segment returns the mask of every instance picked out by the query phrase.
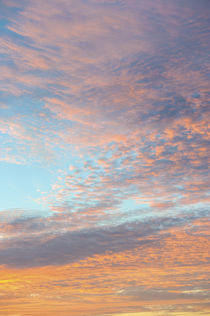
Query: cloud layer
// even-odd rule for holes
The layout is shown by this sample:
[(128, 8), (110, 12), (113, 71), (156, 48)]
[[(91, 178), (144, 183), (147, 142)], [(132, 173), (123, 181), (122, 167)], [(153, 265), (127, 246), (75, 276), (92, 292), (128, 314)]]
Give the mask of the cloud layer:
[[(0, 281), (5, 287), (0, 295), (3, 304), (0, 308), (2, 315), (35, 315), (42, 309), (46, 315), (120, 315), (132, 314), (147, 315), (171, 315), (208, 313), (207, 295), (208, 263), (207, 245), (209, 197), (209, 70), (208, 58), (209, 54), (209, 2), (205, 0), (167, 0), (59, 0), (20, 0), (5, 0), (0, 3), (1, 31), (0, 62), (0, 171), (1, 175), (0, 244), (0, 274), (8, 276)], [(16, 207), (11, 209), (11, 200)]]

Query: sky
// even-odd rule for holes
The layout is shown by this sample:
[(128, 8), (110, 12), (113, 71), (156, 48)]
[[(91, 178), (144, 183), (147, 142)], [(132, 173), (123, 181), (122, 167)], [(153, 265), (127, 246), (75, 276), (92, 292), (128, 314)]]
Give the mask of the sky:
[(205, 0), (9, 0), (0, 0), (0, 286), (0, 316), (205, 316), (210, 315), (209, 266), (209, 175), (208, 171), (209, 155), (209, 58), (210, 2)]

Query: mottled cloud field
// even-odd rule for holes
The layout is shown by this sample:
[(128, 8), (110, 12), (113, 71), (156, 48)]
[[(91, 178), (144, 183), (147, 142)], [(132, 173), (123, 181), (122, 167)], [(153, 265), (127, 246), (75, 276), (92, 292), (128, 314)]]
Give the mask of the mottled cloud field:
[(1, 0), (0, 5), (0, 173), (0, 315), (21, 316), (49, 315), (76, 316), (203, 316), (210, 314), (209, 287), (209, 134), (209, 28), (210, 4), (208, 0), (26, 0)]

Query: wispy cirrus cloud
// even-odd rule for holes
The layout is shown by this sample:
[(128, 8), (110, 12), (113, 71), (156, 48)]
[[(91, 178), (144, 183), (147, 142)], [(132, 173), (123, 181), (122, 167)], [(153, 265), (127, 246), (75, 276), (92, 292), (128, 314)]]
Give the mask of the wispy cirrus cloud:
[[(198, 16), (193, 15), (195, 3), (190, 7), (185, 7), (182, 12), (170, 1), (163, 11), (161, 3), (155, 4), (156, 15), (152, 23), (148, 22), (153, 18), (152, 3), (134, 2), (128, 6), (123, 2), (80, 3), (63, 1), (61, 6), (54, 2), (46, 2), (44, 6), (40, 1), (25, 4), (18, 16), (10, 19), (9, 30), (20, 35), (17, 43), (7, 37), (3, 40), (2, 51), (6, 56), (10, 73), (6, 72), (9, 85), (13, 85), (15, 92), (35, 94), (40, 91), (44, 106), (39, 115), (52, 115), (52, 119), (59, 122), (55, 131), (46, 120), (42, 120), (43, 127), (48, 131), (44, 138), (49, 137), (45, 143), (58, 142), (84, 148), (92, 146), (100, 146), (102, 151), (109, 152), (109, 142), (120, 144), (121, 156), (125, 156), (124, 148), (127, 154), (127, 164), (136, 154), (136, 163), (132, 162), (133, 176), (130, 171), (125, 177), (131, 182), (141, 184), (138, 178), (144, 179), (141, 186), (146, 187), (146, 182), (154, 183), (154, 176), (158, 186), (163, 191), (159, 201), (151, 201), (151, 205), (172, 205), (176, 200), (176, 195), (182, 194), (176, 187), (183, 188), (183, 203), (193, 201), (188, 197), (192, 191), (186, 183), (188, 178), (192, 181), (192, 172), (196, 183), (203, 186), (206, 181), (204, 171), (208, 156), (207, 148), (208, 130), (206, 95), (206, 72), (203, 68), (207, 47), (205, 40), (199, 36), (202, 31), (205, 38), (206, 15), (200, 6)], [(169, 169), (174, 182), (168, 197), (168, 185), (170, 178), (166, 173)], [(119, 164), (124, 168), (126, 164), (126, 158), (120, 164), (119, 159), (110, 164), (110, 169)], [(184, 21), (185, 16), (190, 15), (194, 27)], [(206, 199), (204, 191), (195, 201)], [(18, 82), (10, 81), (14, 73)], [(40, 123), (39, 119), (35, 124), (38, 131)], [(168, 203), (172, 198), (171, 194), (175, 197), (175, 201)], [(158, 194), (153, 183), (154, 195)], [(172, 11), (175, 15), (174, 19), (170, 18)], [(194, 52), (190, 56), (189, 48)], [(165, 23), (164, 32), (161, 25)], [(195, 188), (196, 184), (190, 183)], [(104, 177), (107, 178), (105, 170)]]

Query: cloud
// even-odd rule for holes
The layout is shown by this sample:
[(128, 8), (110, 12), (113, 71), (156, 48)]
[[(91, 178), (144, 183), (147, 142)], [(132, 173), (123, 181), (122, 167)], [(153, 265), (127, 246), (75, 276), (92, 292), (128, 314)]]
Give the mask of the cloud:
[[(61, 265), (73, 262), (100, 254), (105, 254), (106, 252), (117, 253), (132, 249), (145, 247), (149, 249), (155, 245), (157, 251), (161, 251), (157, 243), (161, 243), (162, 238), (166, 238), (168, 230), (185, 225), (190, 218), (173, 218), (161, 217), (158, 219), (153, 219), (142, 222), (127, 223), (113, 226), (82, 228), (72, 228), (71, 221), (75, 222), (74, 216), (73, 218), (67, 214), (64, 218), (56, 215), (46, 221), (44, 218), (18, 218), (1, 225), (0, 230), (5, 236), (1, 245), (0, 264), (17, 267), (22, 267), (54, 265)], [(193, 259), (194, 253), (192, 253), (192, 261)], [(191, 219), (195, 218), (195, 214)]]
[(208, 13), (209, 3), (205, 0), (168, 1), (80, 0), (52, 0), (20, 1), (11, 0), (0, 2), (0, 15), (4, 17), (1, 27), (0, 120), (1, 162), (34, 166), (40, 165), (50, 171), (52, 177), (48, 191), (40, 190), (36, 202), (43, 204), (43, 217), (38, 216), (36, 211), (20, 211), (19, 204), (15, 210), (0, 211), (0, 259), (1, 269), (8, 278), (1, 299), (4, 305), (0, 311), (4, 314), (33, 314), (38, 310), (37, 306), (47, 314), (98, 315), (103, 311), (108, 315), (138, 311), (164, 314), (199, 312), (198, 305), (205, 311), (207, 270), (208, 257), (206, 251), (208, 227), (206, 219), (209, 202), (208, 149), (209, 132), (208, 75)]
[[(56, 1), (35, 2), (29, 1), (11, 18), (7, 26), (10, 32), (3, 35), (1, 51), (4, 57), (4, 66), (1, 76), (3, 91), (21, 97), (28, 95), (42, 102), (38, 107), (36, 102), (28, 105), (29, 113), (19, 117), (18, 122), (13, 121), (7, 129), (2, 125), (3, 132), (22, 141), (16, 147), (25, 147), (24, 151), (39, 161), (41, 153), (46, 149), (45, 159), (51, 163), (59, 157), (61, 149), (67, 156), (70, 145), (72, 153), (82, 152), (92, 160), (96, 173), (101, 181), (101, 191), (108, 190), (111, 199), (117, 200), (114, 190), (122, 191), (121, 199), (128, 199), (128, 194), (121, 186), (133, 188), (130, 199), (136, 196), (147, 199), (149, 206), (158, 205), (164, 209), (176, 205), (195, 204), (202, 200), (207, 202), (207, 185), (206, 168), (208, 157), (208, 109), (206, 101), (207, 77), (205, 53), (209, 48), (205, 40), (205, 29), (207, 18), (202, 6), (198, 7), (199, 15), (193, 16), (195, 3), (191, 6), (185, 5), (180, 11), (180, 3), (175, 4), (171, 1), (163, 8), (162, 3), (132, 1), (129, 5), (124, 2), (63, 1), (58, 5)], [(59, 196), (60, 204), (53, 202), (61, 208), (63, 203), (70, 201), (69, 181), (64, 179), (65, 184), (58, 194), (53, 191), (49, 194)], [(78, 189), (78, 194), (89, 186), (75, 180), (70, 186)], [(106, 169), (98, 171), (97, 161), (106, 159)], [(31, 111), (34, 118), (34, 127), (33, 134), (25, 124), (31, 121)], [(90, 153), (90, 148), (104, 154), (95, 159)], [(186, 18), (192, 16), (193, 27), (185, 23)], [(3, 160), (18, 161), (16, 153), (13, 158), (3, 157)], [(115, 143), (115, 148), (111, 149), (110, 143)], [(99, 195), (95, 188), (95, 197)], [(16, 33), (17, 41), (13, 41)], [(89, 184), (95, 182), (90, 179)], [(99, 199), (103, 200), (102, 193)], [(192, 200), (192, 187), (194, 195)]]
[(209, 310), (206, 301), (209, 292), (208, 275), (208, 240), (209, 224), (206, 217), (192, 216), (185, 218), (154, 218), (140, 223), (136, 223), (92, 230), (82, 230), (55, 235), (48, 234), (49, 239), (31, 236), (29, 229), (27, 236), (18, 236), (4, 242), (5, 248), (1, 248), (4, 254), (4, 263), (0, 270), (2, 274), (1, 282), (3, 282), (1, 311), (8, 306), (12, 310), (19, 312), (40, 308), (47, 313), (67, 313), (71, 309), (73, 315), (78, 315), (82, 309), (86, 309), (86, 315), (100, 314), (102, 306), (109, 314), (131, 311), (147, 311), (154, 312), (161, 311), (170, 315), (178, 311), (183, 314)]

